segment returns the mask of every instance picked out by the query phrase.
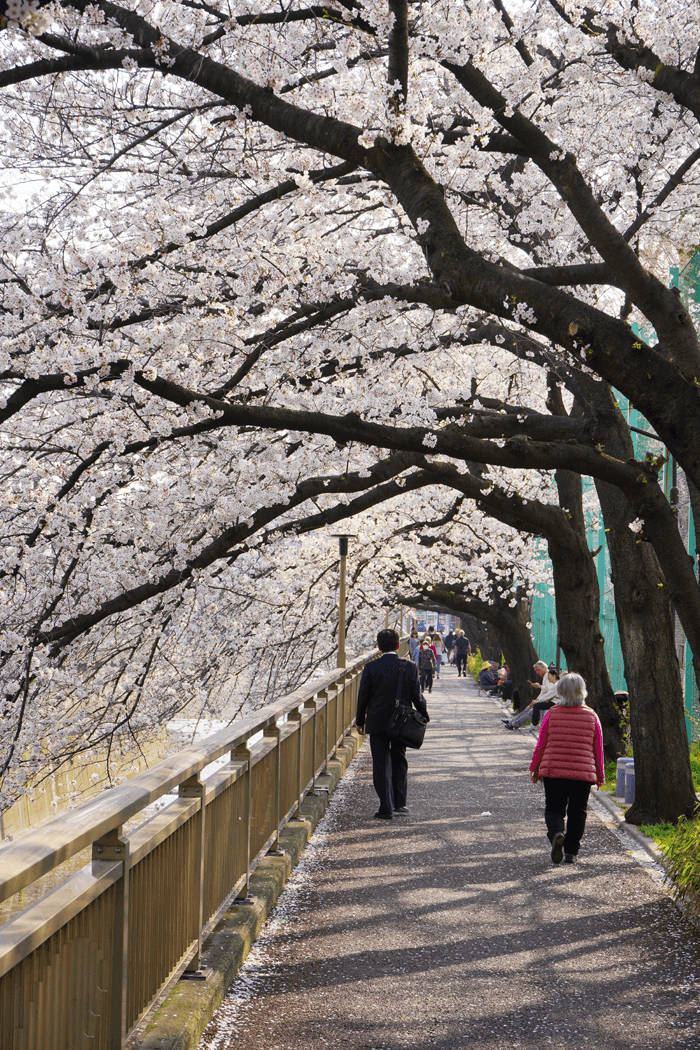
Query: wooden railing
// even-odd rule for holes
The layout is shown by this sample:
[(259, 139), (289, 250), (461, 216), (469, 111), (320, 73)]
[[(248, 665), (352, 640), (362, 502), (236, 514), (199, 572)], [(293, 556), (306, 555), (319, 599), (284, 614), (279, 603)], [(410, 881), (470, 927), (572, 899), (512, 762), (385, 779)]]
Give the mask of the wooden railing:
[[(157, 765), (120, 786), (0, 846), (0, 901), (8, 899), (86, 848), (91, 848), (92, 862), (0, 927), (0, 1048), (10, 1050), (118, 1050), (169, 981), (182, 972), (199, 969), (202, 940), (234, 897), (246, 898), (250, 875), (266, 852), (277, 845), (280, 829), (298, 812), (300, 804), (354, 722), (360, 673), (376, 650)], [(178, 797), (127, 835), (122, 827), (147, 807), (176, 788)], [(199, 775), (207, 765), (228, 754), (229, 762), (203, 781)]]

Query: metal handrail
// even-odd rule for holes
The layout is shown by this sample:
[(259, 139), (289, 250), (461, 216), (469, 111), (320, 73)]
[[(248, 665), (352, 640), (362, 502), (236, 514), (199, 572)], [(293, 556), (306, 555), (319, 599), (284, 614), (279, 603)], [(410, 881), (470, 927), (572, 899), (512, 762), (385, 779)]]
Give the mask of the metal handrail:
[(346, 669), (336, 670), (238, 722), (233, 726), (207, 737), (203, 742), (167, 758), (118, 787), (110, 789), (73, 810), (51, 819), (23, 834), (16, 840), (0, 844), (0, 903), (119, 826), (225, 754), (241, 746), (335, 682), (342, 675), (367, 662), (371, 652), (355, 659)]

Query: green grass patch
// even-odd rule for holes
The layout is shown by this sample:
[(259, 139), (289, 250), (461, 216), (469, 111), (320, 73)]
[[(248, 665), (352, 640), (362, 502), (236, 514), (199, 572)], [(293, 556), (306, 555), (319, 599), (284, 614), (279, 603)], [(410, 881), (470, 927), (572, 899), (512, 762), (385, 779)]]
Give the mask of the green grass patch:
[(700, 792), (700, 742), (694, 742), (690, 748), (690, 760), (693, 779), (696, 792)]
[(700, 918), (700, 819), (689, 820), (681, 817), (666, 845), (660, 844), (664, 852), (667, 881), (671, 886), (671, 891), (675, 899), (684, 906), (694, 919)]
[(672, 842), (676, 834), (677, 828), (672, 824), (662, 823), (653, 825), (640, 825), (639, 829), (643, 834), (652, 839), (659, 848), (665, 852)]
[(616, 761), (611, 759), (605, 759), (605, 780), (600, 789), (615, 794), (616, 782)]
[[(653, 841), (663, 854), (666, 871), (666, 880), (673, 896), (688, 912), (696, 920), (700, 919), (700, 818), (688, 820), (681, 816), (677, 826), (667, 823), (640, 826), (639, 830)], [(694, 742), (690, 748), (690, 761), (695, 790), (700, 793), (700, 742)], [(616, 785), (616, 761), (605, 760), (605, 782), (601, 789), (614, 794)]]
[(484, 666), (490, 666), (489, 661), (485, 660), (482, 656), (480, 649), (477, 649), (476, 652), (467, 657), (467, 669), (474, 679), (478, 682), (478, 677), (479, 673)]

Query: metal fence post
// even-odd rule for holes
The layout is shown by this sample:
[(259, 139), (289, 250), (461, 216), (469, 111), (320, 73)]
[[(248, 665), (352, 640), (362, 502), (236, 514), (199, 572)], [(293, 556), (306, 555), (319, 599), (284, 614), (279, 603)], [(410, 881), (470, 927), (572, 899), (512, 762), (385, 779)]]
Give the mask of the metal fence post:
[(273, 725), (264, 730), (264, 740), (275, 740), (276, 755), (275, 772), (275, 795), (274, 808), (276, 829), (274, 842), (271, 847), (272, 850), (279, 850), (279, 840), (281, 815), (281, 754), (280, 737), (281, 733), (280, 729), (277, 725)]
[(99, 877), (103, 865), (111, 867), (115, 861), (122, 861), (122, 877), (115, 885), (112, 944), (112, 955), (110, 969), (110, 1010), (108, 1043), (110, 1050), (121, 1050), (126, 1038), (128, 922), (129, 870), (128, 858), (129, 850), (129, 841), (121, 837), (120, 825), (92, 844), (92, 874)]
[(246, 781), (246, 788), (243, 801), (244, 808), (243, 819), (245, 823), (245, 858), (246, 870), (245, 883), (238, 898), (244, 900), (248, 898), (250, 885), (251, 839), (251, 790), (252, 786), (251, 765), (251, 754), (247, 741), (231, 751), (231, 761), (244, 761), (247, 769), (243, 776)]
[(197, 847), (193, 861), (192, 880), (192, 905), (197, 934), (197, 949), (194, 956), (187, 964), (185, 968), (185, 973), (194, 973), (200, 970), (201, 961), (204, 895), (205, 828), (205, 787), (196, 773), (179, 786), (179, 796), (185, 798), (199, 798), (200, 804), (196, 814), (190, 819), (195, 821)]

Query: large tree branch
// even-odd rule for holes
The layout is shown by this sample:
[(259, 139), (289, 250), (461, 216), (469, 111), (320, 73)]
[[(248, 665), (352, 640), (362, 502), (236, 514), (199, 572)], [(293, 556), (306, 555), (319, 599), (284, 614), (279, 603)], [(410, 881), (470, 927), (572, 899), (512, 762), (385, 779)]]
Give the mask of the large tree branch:
[(347, 519), (408, 492), (415, 491), (435, 483), (433, 478), (425, 472), (418, 470), (399, 479), (395, 479), (376, 486), (360, 496), (344, 504), (338, 504), (332, 508), (304, 518), (283, 524), (270, 532), (281, 534), (291, 532), (299, 535), (314, 531)]
[[(144, 18), (138, 14), (106, 0), (100, 0), (98, 5), (108, 19), (112, 19), (144, 49), (167, 47), (169, 52), (168, 65), (163, 67), (164, 73), (190, 81), (221, 97), (241, 110), (248, 110), (253, 119), (293, 139), (350, 162), (355, 166), (363, 166), (368, 152), (357, 143), (362, 129), (336, 119), (315, 114), (280, 99), (271, 91), (210, 58), (167, 38)], [(75, 0), (73, 5), (82, 12), (90, 5), (91, 0)]]
[(525, 145), (532, 159), (556, 188), (574, 217), (606, 264), (614, 270), (621, 288), (654, 325), (660, 340), (665, 341), (676, 362), (692, 375), (700, 369), (700, 349), (690, 317), (668, 288), (642, 266), (637, 256), (623, 236), (605, 214), (579, 170), (572, 154), (563, 155), (558, 146), (534, 123), (517, 110), (510, 111), (507, 100), (491, 83), (485, 75), (470, 62), (460, 66), (444, 61), (443, 66), (451, 71), (460, 84), (483, 106), (489, 109), (502, 127)]
[(72, 55), (54, 59), (42, 59), (26, 65), (13, 67), (0, 71), (0, 88), (61, 73), (94, 70), (122, 69), (124, 60), (130, 59), (138, 63), (140, 68), (157, 68), (156, 57), (154, 53), (147, 49), (143, 50), (95, 50), (91, 53)]
[(690, 154), (669, 178), (665, 185), (650, 204), (637, 217), (624, 233), (625, 240), (630, 241), (648, 220), (653, 217), (655, 210), (663, 204), (673, 191), (681, 185), (685, 176), (700, 159), (700, 147)]
[(542, 283), (553, 286), (586, 286), (603, 284), (621, 288), (621, 283), (615, 271), (605, 263), (590, 263), (588, 264), (574, 264), (570, 265), (533, 267), (521, 269), (520, 273), (525, 276), (530, 277)]
[[(548, 418), (554, 427), (575, 426), (577, 421), (546, 417), (528, 417), (519, 422), (521, 433), (507, 439), (488, 440), (472, 436), (471, 429), (481, 432), (482, 417), (434, 430), (420, 427), (402, 427), (370, 422), (353, 413), (342, 416), (263, 405), (231, 404), (194, 392), (163, 378), (150, 379), (137, 371), (134, 380), (136, 384), (167, 401), (187, 408), (198, 403), (206, 405), (220, 420), (222, 426), (256, 426), (275, 431), (286, 430), (311, 433), (323, 433), (342, 443), (357, 441), (369, 446), (416, 453), (446, 455), (465, 461), (469, 460), (519, 469), (555, 469), (560, 466), (631, 488), (646, 482), (644, 465), (622, 463), (587, 445), (568, 440), (534, 441), (523, 434), (532, 421), (536, 427), (545, 427)], [(502, 415), (502, 426), (510, 430), (514, 426), (511, 416)], [(488, 419), (487, 427), (494, 426), (494, 420)]]
[(567, 519), (559, 507), (538, 501), (527, 500), (518, 495), (512, 495), (493, 483), (493, 479), (480, 477), (470, 473), (460, 473), (453, 464), (427, 463), (422, 466), (426, 473), (434, 478), (435, 482), (451, 487), (473, 500), (478, 507), (501, 522), (515, 529), (547, 538), (568, 528)]
[[(503, 0), (493, 0), (494, 5), (500, 14), (504, 24), (509, 33), (514, 37), (514, 24), (502, 1)], [(531, 66), (534, 61), (526, 45), (522, 39), (516, 39), (514, 45), (516, 49), (526, 66)]]
[(621, 29), (611, 22), (606, 29), (605, 50), (623, 68), (636, 73), (641, 67), (653, 75), (650, 82), (654, 88), (672, 96), (678, 104), (688, 109), (700, 120), (700, 78), (695, 72), (688, 73), (675, 66), (665, 64), (651, 48), (641, 43), (633, 43), (621, 37)]
[(620, 39), (621, 29), (614, 23), (597, 24), (597, 13), (586, 8), (584, 19), (578, 21), (571, 16), (559, 0), (549, 0), (550, 5), (567, 24), (574, 28), (578, 28), (587, 35), (605, 39), (605, 50), (621, 67), (635, 73), (642, 67), (654, 76), (649, 81), (655, 89), (673, 96), (678, 103), (692, 112), (700, 120), (700, 78), (697, 63), (693, 73), (688, 73), (677, 67), (664, 64), (656, 53), (642, 42), (631, 42), (626, 39)]
[[(430, 225), (422, 240), (426, 258), (440, 289), (457, 303), (467, 303), (502, 318), (518, 321), (559, 345), (622, 392), (653, 423), (661, 439), (673, 450), (682, 466), (693, 479), (700, 477), (700, 451), (692, 432), (700, 428), (700, 391), (691, 379), (700, 369), (700, 361), (688, 380), (679, 367), (667, 359), (668, 348), (660, 344), (653, 348), (640, 342), (626, 324), (560, 290), (489, 262), (466, 246), (440, 190), (418, 162), (410, 147), (391, 147), (386, 144), (380, 152), (375, 148), (373, 160), (416, 227), (421, 218)], [(674, 293), (669, 291), (679, 323), (688, 317)], [(693, 417), (693, 428), (685, 425)]]
[(396, 454), (359, 473), (311, 478), (299, 483), (290, 498), (260, 509), (248, 521), (236, 524), (225, 529), (179, 569), (173, 569), (156, 579), (125, 591), (111, 599), (104, 601), (92, 612), (73, 617), (36, 635), (39, 641), (49, 646), (52, 656), (56, 656), (63, 648), (107, 618), (134, 608), (185, 583), (198, 573), (223, 558), (230, 556), (233, 548), (242, 544), (262, 528), (294, 507), (323, 494), (359, 491), (398, 475), (413, 465), (415, 457)]
[[(54, 391), (63, 391), (83, 387), (87, 381), (100, 374), (105, 381), (120, 377), (131, 367), (131, 363), (125, 360), (120, 360), (104, 366), (95, 366), (72, 375), (65, 373), (50, 374), (21, 381), (20, 385), (7, 399), (4, 407), (0, 409), (0, 424), (4, 423), (27, 404), (42, 394)], [(5, 381), (11, 381), (17, 377), (12, 373), (5, 373), (1, 378)]]
[(389, 36), (389, 58), (387, 79), (390, 89), (398, 83), (402, 99), (395, 98), (397, 114), (403, 103), (405, 107), (408, 93), (408, 77), (409, 61), (408, 38), (408, 0), (388, 0), (389, 9), (393, 16), (394, 20)]
[[(234, 225), (254, 212), (259, 210), (269, 203), (275, 202), (298, 190), (298, 183), (293, 179), (289, 179), (251, 198), (243, 204), (213, 222), (209, 223), (203, 232), (198, 234), (190, 233), (187, 237), (187, 243), (201, 242), (209, 239)], [(337, 179), (354, 171), (354, 165), (350, 163), (343, 163), (331, 167), (309, 172), (309, 178), (315, 184)], [(170, 242), (150, 255), (142, 257), (130, 263), (131, 268), (143, 268), (149, 264), (167, 255), (182, 249), (182, 243)]]

